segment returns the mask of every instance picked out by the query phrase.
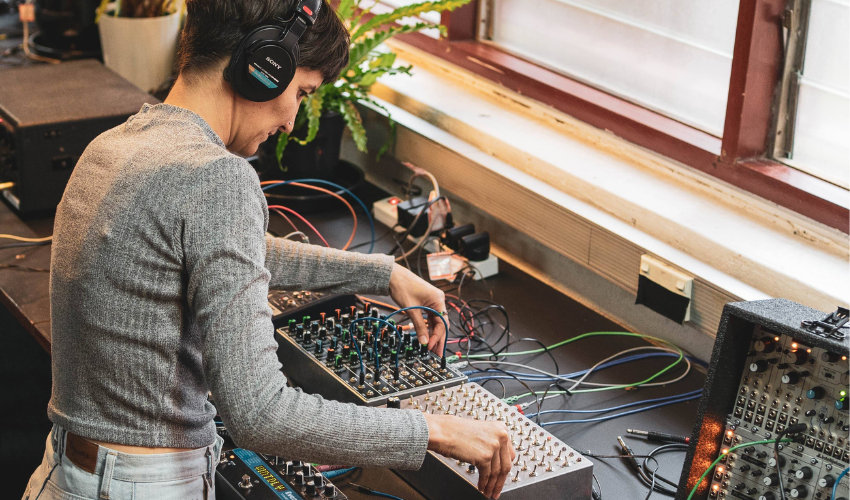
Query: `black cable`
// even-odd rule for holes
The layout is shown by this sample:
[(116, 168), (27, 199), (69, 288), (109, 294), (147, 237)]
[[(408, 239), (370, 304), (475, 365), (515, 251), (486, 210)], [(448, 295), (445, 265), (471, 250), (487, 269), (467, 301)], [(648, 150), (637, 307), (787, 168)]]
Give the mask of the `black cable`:
[(0, 270), (9, 269), (25, 271), (32, 272), (42, 272), (49, 273), (49, 269), (41, 268), (35, 268), (27, 266), (23, 266), (15, 264), (0, 264)]
[[(384, 239), (388, 236), (393, 233), (398, 224), (397, 224), (392, 227), (388, 229), (389, 230), (375, 240), (375, 243)], [(349, 251), (358, 248), (368, 245), (372, 243), (371, 238), (370, 240), (351, 246), (348, 249)]]
[(787, 434), (794, 434), (804, 432), (808, 429), (807, 424), (798, 423), (790, 426), (784, 429), (778, 433), (774, 443), (774, 455), (779, 481), (780, 500), (786, 500), (783, 476), (783, 474), (780, 468), (778, 449), (781, 439)]
[(0, 250), (12, 248), (28, 247), (37, 246), (43, 246), (52, 244), (52, 239), (47, 241), (37, 242), (26, 242), (10, 244), (0, 246)]
[(596, 484), (598, 488), (598, 493), (594, 490), (592, 488), (592, 494), (593, 500), (602, 500), (602, 491), (601, 484), (598, 480), (594, 473), (593, 475), (592, 473), (592, 478), (593, 480)]
[(652, 460), (655, 464), (655, 468), (651, 472), (651, 482), (648, 493), (644, 500), (649, 500), (652, 494), (656, 487), (656, 475), (658, 468), (658, 462), (654, 458), (650, 457), (644, 460), (644, 464), (648, 460)]
[[(537, 410), (536, 419), (538, 425), (541, 425), (540, 420), (540, 416), (542, 412), (542, 405), (545, 401), (549, 391), (553, 386), (562, 389), (566, 394), (571, 396), (572, 394), (568, 389), (560, 384), (560, 382), (556, 382), (549, 385), (545, 391), (542, 398), (536, 401)], [(555, 373), (559, 373), (557, 370)]]
[(503, 392), (503, 395), (501, 399), (505, 399), (506, 397), (506, 387), (502, 381), (498, 379), (489, 379), (484, 381), (479, 385), (483, 388), (487, 382), (496, 382), (500, 384), (502, 388)]

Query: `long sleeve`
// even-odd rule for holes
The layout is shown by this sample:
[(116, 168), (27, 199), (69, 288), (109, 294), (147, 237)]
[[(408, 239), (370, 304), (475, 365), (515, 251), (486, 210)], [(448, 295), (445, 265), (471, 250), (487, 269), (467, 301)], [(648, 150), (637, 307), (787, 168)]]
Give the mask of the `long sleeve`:
[(380, 254), (363, 254), (305, 244), (281, 238), (266, 236), (266, 251), (265, 264), (271, 275), (269, 287), (283, 289), (304, 289), (334, 293), (365, 293), (387, 295), (394, 261), (391, 256)]
[[(420, 412), (368, 408), (326, 400), (288, 387), (276, 354), (277, 345), (266, 300), (270, 277), (276, 273), (293, 273), (293, 285), (310, 285), (313, 278), (325, 289), (341, 289), (357, 281), (357, 265), (348, 270), (351, 262), (332, 251), (293, 247), (279, 241), (273, 241), (269, 252), (263, 236), (268, 216), (257, 179), (246, 162), (229, 158), (208, 167), (201, 181), (194, 184), (183, 213), (182, 244), (187, 280), (187, 301), (202, 336), (203, 372), (221, 416), (238, 445), (260, 452), (285, 455), (297, 459), (319, 462), (409, 469), (419, 467), (424, 459), (428, 438), (427, 424)], [(273, 273), (267, 267), (266, 256), (271, 252)], [(340, 271), (344, 279), (333, 280), (328, 275)], [(375, 288), (381, 284), (373, 276)]]

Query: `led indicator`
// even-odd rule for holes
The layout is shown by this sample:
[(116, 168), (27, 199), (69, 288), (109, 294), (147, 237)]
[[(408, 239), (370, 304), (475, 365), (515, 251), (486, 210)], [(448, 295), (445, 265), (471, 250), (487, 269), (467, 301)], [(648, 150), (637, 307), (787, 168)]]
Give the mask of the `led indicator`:
[(396, 205), (400, 203), (400, 199), (393, 197), (395, 198), (391, 198), (388, 202), (392, 205)]
[(841, 392), (839, 393), (842, 398), (847, 396), (847, 391), (841, 390), (843, 391), (839, 391)]
[(775, 342), (776, 341), (778, 341), (781, 339), (779, 338), (781, 337), (778, 336), (774, 337)]
[(307, 6), (303, 6), (302, 10), (306, 13), (311, 16), (313, 15), (313, 11), (309, 8)]
[(792, 342), (791, 347), (794, 350), (798, 349), (798, 344), (796, 342)]

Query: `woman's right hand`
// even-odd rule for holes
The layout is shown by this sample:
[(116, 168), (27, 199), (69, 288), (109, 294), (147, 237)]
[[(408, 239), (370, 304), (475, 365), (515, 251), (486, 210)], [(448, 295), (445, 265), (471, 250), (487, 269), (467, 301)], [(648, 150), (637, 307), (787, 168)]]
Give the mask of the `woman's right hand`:
[(488, 498), (498, 499), (511, 468), (516, 455), (511, 442), (509, 433), (503, 423), (472, 420), (453, 416), (429, 414), (425, 412), (424, 416), (429, 428), (429, 436), (428, 449), (445, 456), (475, 465), (479, 473), (478, 489)]

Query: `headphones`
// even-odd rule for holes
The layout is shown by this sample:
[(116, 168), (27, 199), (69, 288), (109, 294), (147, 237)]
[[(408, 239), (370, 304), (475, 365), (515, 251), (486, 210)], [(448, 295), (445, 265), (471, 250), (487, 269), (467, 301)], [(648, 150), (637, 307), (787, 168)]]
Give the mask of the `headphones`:
[(265, 102), (276, 98), (284, 92), (294, 76), (300, 53), (298, 42), (308, 27), (314, 25), (322, 5), (322, 0), (299, 0), (289, 19), (274, 18), (253, 29), (243, 37), (235, 49), (229, 63), (224, 72), (224, 79), (231, 83), (237, 93), (248, 100), (256, 102)]

